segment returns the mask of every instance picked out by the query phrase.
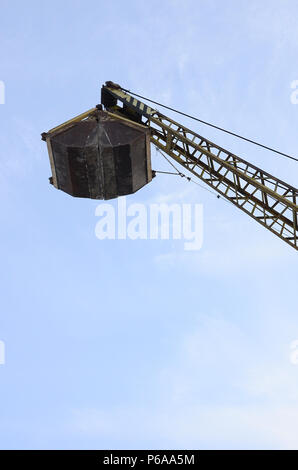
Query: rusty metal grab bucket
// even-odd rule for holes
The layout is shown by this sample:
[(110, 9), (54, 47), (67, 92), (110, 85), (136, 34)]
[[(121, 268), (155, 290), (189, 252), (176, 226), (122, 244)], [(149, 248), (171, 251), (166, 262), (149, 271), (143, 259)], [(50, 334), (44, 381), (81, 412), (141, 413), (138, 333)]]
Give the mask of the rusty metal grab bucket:
[(111, 113), (95, 108), (53, 129), (47, 133), (42, 134), (42, 138), (47, 142), (48, 150), (52, 173), (50, 181), (56, 188), (76, 197), (98, 199), (110, 199), (134, 193), (152, 180), (150, 149), (150, 136), (149, 129), (142, 125), (125, 119)]

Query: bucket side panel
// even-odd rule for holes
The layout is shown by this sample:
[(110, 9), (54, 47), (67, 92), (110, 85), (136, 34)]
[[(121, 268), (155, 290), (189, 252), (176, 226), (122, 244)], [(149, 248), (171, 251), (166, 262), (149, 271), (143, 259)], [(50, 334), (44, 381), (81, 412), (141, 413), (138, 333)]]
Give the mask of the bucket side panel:
[(132, 146), (127, 144), (128, 145), (122, 145), (114, 148), (114, 156), (116, 175), (118, 196), (124, 195), (131, 194), (133, 189), (132, 180), (132, 163), (131, 158)]
[(58, 189), (60, 189), (65, 192), (72, 195), (72, 184), (71, 180), (69, 167), (68, 162), (68, 152), (66, 147), (58, 143), (53, 140), (51, 143), (52, 148), (52, 152), (55, 168), (57, 184)]
[(133, 169), (132, 184), (132, 192), (135, 192), (146, 184), (148, 183), (147, 166), (146, 144), (146, 140), (145, 136), (142, 136), (136, 140), (133, 145), (131, 155)]
[(112, 147), (105, 147), (101, 149), (101, 154), (103, 169), (103, 189), (104, 199), (112, 199), (118, 196), (117, 181), (116, 182), (115, 167), (114, 156)]
[(68, 159), (70, 171), (70, 175), (72, 186), (72, 192), (73, 196), (78, 197), (90, 197), (87, 168), (86, 157), (82, 148), (69, 147), (68, 150)]
[(103, 166), (101, 153), (101, 149), (97, 147), (90, 147), (84, 149), (85, 158), (86, 158), (88, 177), (88, 182), (89, 188), (90, 198), (95, 199), (104, 199), (103, 171)]

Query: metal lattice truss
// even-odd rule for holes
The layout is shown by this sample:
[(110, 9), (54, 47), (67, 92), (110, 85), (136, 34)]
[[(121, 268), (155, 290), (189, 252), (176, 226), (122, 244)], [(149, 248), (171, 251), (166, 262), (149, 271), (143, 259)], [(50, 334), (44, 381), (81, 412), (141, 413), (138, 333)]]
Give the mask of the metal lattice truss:
[[(120, 89), (104, 87), (104, 91), (114, 98), (111, 109), (127, 117), (132, 117), (131, 112), (145, 118), (144, 124), (151, 128), (151, 142), (158, 148), (163, 151), (181, 165), (258, 222), (293, 247), (298, 250), (298, 223), (297, 210), (298, 190), (292, 186), (282, 181), (203, 137), (175, 121), (148, 106)], [(117, 99), (124, 103), (123, 109), (116, 105)]]

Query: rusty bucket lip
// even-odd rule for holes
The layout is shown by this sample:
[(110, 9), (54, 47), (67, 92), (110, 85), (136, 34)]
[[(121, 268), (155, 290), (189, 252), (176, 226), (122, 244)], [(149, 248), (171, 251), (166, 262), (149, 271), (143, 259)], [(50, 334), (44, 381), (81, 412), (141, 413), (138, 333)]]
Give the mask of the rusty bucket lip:
[(144, 125), (123, 117), (117, 114), (105, 110), (101, 110), (95, 107), (70, 119), (59, 125), (53, 128), (48, 131), (41, 134), (42, 140), (46, 141), (48, 137), (52, 137), (72, 127), (79, 122), (81, 122), (92, 118), (93, 117), (100, 116), (101, 118), (108, 117), (113, 119), (114, 118), (124, 122), (131, 127), (138, 129), (142, 129), (144, 131), (150, 132), (148, 126)]

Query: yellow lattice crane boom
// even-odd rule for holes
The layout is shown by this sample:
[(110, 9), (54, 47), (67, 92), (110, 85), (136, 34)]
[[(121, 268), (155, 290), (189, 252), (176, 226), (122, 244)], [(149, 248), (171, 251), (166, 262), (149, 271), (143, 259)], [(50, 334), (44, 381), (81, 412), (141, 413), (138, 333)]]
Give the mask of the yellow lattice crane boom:
[(52, 170), (51, 182), (57, 187), (75, 196), (105, 199), (133, 193), (152, 180), (149, 141), (219, 194), (297, 250), (298, 246), (297, 189), (218, 145), (149, 106), (112, 82), (107, 82), (102, 88), (101, 100), (102, 104), (42, 135), (47, 142)]

